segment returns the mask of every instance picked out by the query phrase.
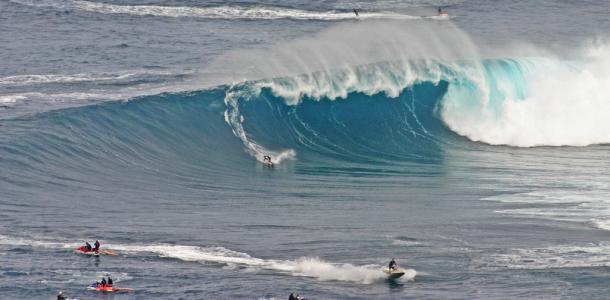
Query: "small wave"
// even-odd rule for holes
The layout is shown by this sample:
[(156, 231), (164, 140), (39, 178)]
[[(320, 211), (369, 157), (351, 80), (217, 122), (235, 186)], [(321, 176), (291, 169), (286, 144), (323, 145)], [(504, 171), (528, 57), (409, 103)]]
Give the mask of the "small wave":
[(413, 16), (388, 12), (360, 12), (358, 17), (351, 11), (339, 11), (335, 10), (327, 11), (313, 11), (281, 7), (263, 6), (236, 6), (192, 7), (170, 6), (140, 5), (119, 5), (86, 1), (72, 0), (47, 0), (43, 1), (21, 0), (10, 0), (21, 4), (39, 7), (52, 7), (67, 10), (79, 10), (97, 13), (110, 14), (124, 14), (140, 16), (191, 17), (213, 19), (263, 19), (267, 20), (280, 19), (311, 20), (320, 20), (331, 21), (353, 19), (420, 19), (425, 17)]

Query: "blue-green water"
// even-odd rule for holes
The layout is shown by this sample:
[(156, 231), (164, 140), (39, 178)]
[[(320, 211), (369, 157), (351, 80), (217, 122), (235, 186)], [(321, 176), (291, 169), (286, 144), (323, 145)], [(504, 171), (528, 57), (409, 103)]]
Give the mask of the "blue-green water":
[[(608, 5), (604, 3), (522, 2), (495, 4), (483, 1), (273, 2), (10, 0), (0, 4), (0, 299), (54, 299), (58, 291), (80, 299), (286, 299), (292, 291), (311, 299), (407, 299), (608, 298), (610, 261), (610, 153), (609, 84), (610, 48), (606, 47)], [(134, 288), (133, 294), (100, 295), (85, 289), (108, 272), (114, 276), (116, 286)], [(80, 257), (71, 251), (86, 240), (100, 239), (104, 248), (114, 249), (120, 256)], [(393, 256), (408, 273), (398, 281), (387, 281), (381, 270)], [(433, 16), (440, 4), (450, 13), (449, 19)], [(263, 155), (271, 155), (276, 165), (271, 169), (262, 164)], [(351, 11), (360, 8), (358, 19)]]

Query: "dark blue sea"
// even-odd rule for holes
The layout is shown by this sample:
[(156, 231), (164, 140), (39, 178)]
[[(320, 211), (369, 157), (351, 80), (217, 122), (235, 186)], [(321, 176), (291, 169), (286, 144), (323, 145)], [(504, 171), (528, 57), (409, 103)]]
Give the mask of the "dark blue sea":
[[(360, 0), (241, 0), (1, 0), (0, 5), (0, 299), (56, 299), (58, 291), (78, 299), (287, 299), (290, 292), (313, 299), (610, 299), (610, 5), (608, 1)], [(74, 248), (97, 239), (119, 256), (90, 257), (73, 253)], [(86, 288), (110, 273), (116, 286), (135, 289), (130, 293), (100, 294)], [(393, 257), (406, 274), (397, 280), (388, 280), (382, 270)], [(271, 156), (273, 168), (263, 164), (265, 155)], [(439, 5), (448, 15), (436, 15)]]

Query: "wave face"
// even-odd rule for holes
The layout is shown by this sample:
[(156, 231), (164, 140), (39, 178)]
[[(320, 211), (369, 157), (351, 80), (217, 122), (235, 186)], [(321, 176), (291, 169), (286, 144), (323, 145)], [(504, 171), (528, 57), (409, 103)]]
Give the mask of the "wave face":
[[(260, 160), (266, 152), (282, 158), (295, 156), (295, 149), (316, 152), (359, 160), (374, 158), (391, 161), (407, 157), (425, 159), (439, 159), (442, 145), (454, 143), (456, 139), (446, 129), (475, 141), (496, 145), (507, 145), (521, 147), (544, 146), (583, 146), (610, 142), (610, 124), (607, 120), (608, 103), (599, 84), (608, 80), (603, 76), (593, 76), (595, 71), (587, 63), (531, 57), (515, 59), (487, 59), (477, 62), (412, 61), (408, 64), (388, 63), (360, 66), (332, 72), (324, 72), (234, 86), (228, 90), (225, 99), (227, 105), (226, 120), (251, 154)], [(573, 92), (573, 87), (565, 88), (560, 84), (567, 78), (581, 88)], [(274, 151), (262, 145), (270, 145), (282, 151)]]

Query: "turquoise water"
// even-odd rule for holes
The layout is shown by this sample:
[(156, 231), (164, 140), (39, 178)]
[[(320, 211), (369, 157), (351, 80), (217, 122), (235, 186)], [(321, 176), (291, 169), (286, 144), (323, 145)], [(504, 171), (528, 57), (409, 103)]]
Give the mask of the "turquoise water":
[[(606, 44), (608, 7), (605, 3), (519, 2), (504, 4), (459, 1), (297, 2), (96, 1), (14, 0), (0, 3), (0, 208), (0, 296), (13, 299), (53, 299), (59, 290), (78, 299), (285, 299), (292, 291), (311, 299), (405, 299), (608, 298), (610, 240), (609, 129), (608, 112), (610, 51)], [(85, 287), (111, 272), (116, 286), (134, 288), (133, 294), (97, 295)], [(70, 250), (93, 238), (120, 256), (80, 257)], [(381, 270), (393, 256), (408, 273), (398, 281), (387, 281)], [(436, 5), (443, 5), (451, 17), (435, 18)], [(275, 165), (272, 169), (262, 165), (263, 155), (271, 155)], [(352, 14), (353, 6), (361, 9), (359, 19)]]

